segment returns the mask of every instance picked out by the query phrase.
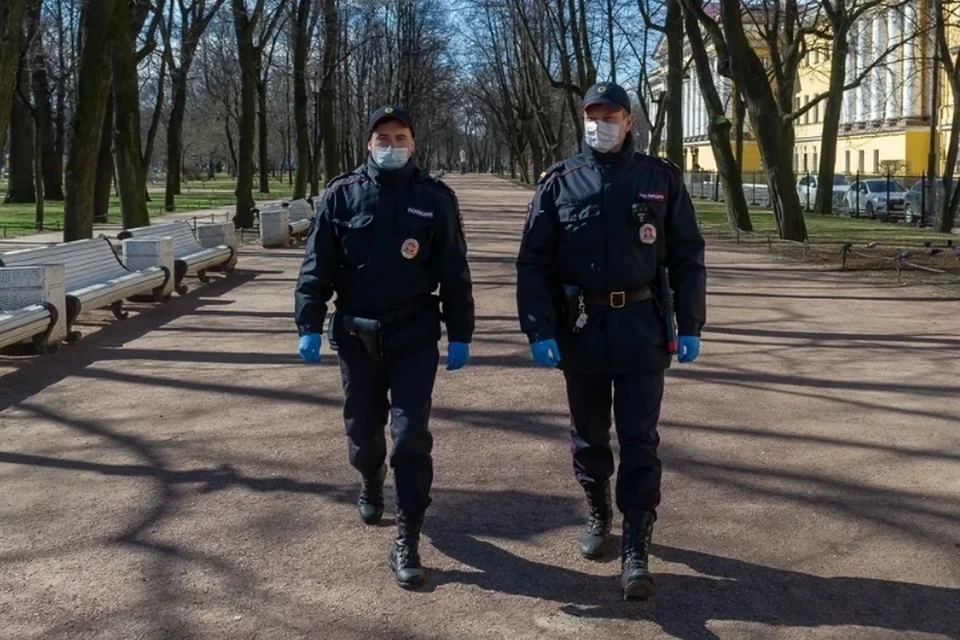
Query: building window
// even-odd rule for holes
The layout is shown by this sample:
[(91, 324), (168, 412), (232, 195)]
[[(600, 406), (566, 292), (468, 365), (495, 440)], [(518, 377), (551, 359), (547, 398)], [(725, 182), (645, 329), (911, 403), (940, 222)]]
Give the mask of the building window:
[[(803, 118), (804, 124), (808, 124), (809, 122), (809, 116), (810, 114), (809, 109), (808, 111), (804, 113), (804, 117)], [(804, 106), (807, 106), (809, 103), (809, 96), (804, 94), (803, 101)]]
[(818, 103), (814, 105), (814, 113), (813, 117), (815, 123), (819, 123), (820, 121), (820, 103)]
[(797, 152), (795, 152), (794, 155), (793, 162), (793, 166), (794, 170), (796, 170), (798, 166), (799, 162), (799, 156)]
[(803, 154), (803, 171), (805, 172), (809, 172), (808, 154), (805, 151)]
[(874, 173), (880, 174), (880, 151), (875, 149), (874, 154)]
[(845, 172), (850, 174), (851, 168), (851, 154), (850, 150), (845, 150)]
[(818, 163), (818, 152), (817, 147), (813, 147), (813, 163), (814, 169), (818, 171), (819, 164)]
[(863, 172), (865, 169), (865, 150), (858, 150), (858, 172)]

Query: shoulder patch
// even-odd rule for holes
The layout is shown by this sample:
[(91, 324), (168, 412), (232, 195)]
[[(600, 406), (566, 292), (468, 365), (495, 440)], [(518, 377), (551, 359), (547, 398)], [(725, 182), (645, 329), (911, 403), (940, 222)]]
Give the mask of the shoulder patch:
[(560, 172), (564, 165), (565, 160), (555, 163), (542, 172), (537, 180), (537, 184), (541, 184), (545, 182), (550, 177)]

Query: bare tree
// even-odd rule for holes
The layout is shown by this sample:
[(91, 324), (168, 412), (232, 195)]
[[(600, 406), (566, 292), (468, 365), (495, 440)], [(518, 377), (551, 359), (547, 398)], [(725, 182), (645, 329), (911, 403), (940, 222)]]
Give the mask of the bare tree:
[[(687, 39), (695, 65), (698, 82), (708, 117), (707, 132), (716, 161), (719, 177), (722, 183), (729, 224), (733, 228), (748, 231), (753, 230), (743, 189), (740, 165), (736, 161), (731, 144), (730, 133), (732, 126), (727, 114), (725, 105), (716, 87), (711, 61), (695, 12), (703, 13), (703, 0), (681, 0), (685, 7), (685, 23)], [(711, 21), (707, 27), (714, 50), (726, 48), (719, 25)], [(719, 57), (728, 60), (729, 55), (724, 49)]]
[[(960, 15), (960, 7), (954, 2), (935, 0), (933, 6), (935, 43), (939, 65), (935, 66), (934, 73), (940, 74), (942, 68), (946, 73), (953, 101), (951, 128), (947, 144), (944, 172), (942, 177), (944, 193), (943, 202), (935, 209), (934, 230), (948, 234), (954, 226), (960, 201), (960, 188), (955, 187), (955, 175), (960, 147), (960, 69), (960, 50), (956, 50), (948, 36), (949, 25), (954, 25)], [(938, 112), (934, 111), (931, 117), (936, 121)], [(930, 189), (930, 194), (936, 194), (936, 189)], [(931, 186), (936, 183), (930, 180)], [(937, 198), (931, 198), (935, 203)]]
[(6, 147), (6, 138), (9, 127), (10, 115), (14, 100), (17, 71), (20, 65), (20, 48), (25, 0), (5, 0), (0, 6), (0, 151)]
[[(202, 36), (213, 17), (223, 4), (225, 0), (175, 0), (180, 11), (177, 20), (168, 20), (162, 32), (165, 45), (164, 51), (167, 58), (172, 93), (170, 116), (167, 125), (167, 165), (165, 203), (165, 210), (175, 211), (175, 195), (181, 194), (181, 183), (183, 148), (183, 125), (186, 106), (188, 77), (199, 44)], [(177, 59), (173, 54), (172, 33), (171, 25), (179, 26), (179, 55)]]
[(96, 166), (89, 160), (96, 156), (102, 130), (110, 80), (109, 63), (110, 21), (102, 16), (111, 16), (114, 8), (114, 0), (84, 0), (81, 12), (81, 44), (78, 74), (78, 85), (84, 88), (76, 94), (76, 105), (71, 122), (65, 180), (66, 189), (64, 209), (64, 240), (68, 241), (93, 237), (93, 202)]

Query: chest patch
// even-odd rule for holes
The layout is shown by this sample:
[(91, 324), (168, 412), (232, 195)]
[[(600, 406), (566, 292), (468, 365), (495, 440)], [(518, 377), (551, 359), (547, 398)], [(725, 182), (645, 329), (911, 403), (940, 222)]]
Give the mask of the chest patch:
[(636, 195), (643, 200), (653, 202), (665, 202), (665, 192), (641, 192)]
[(642, 243), (647, 244), (653, 244), (657, 238), (657, 231), (654, 225), (647, 223), (642, 226), (639, 231), (639, 238)]
[(424, 218), (431, 219), (434, 217), (434, 213), (431, 211), (426, 211), (412, 207), (408, 207), (408, 213)]

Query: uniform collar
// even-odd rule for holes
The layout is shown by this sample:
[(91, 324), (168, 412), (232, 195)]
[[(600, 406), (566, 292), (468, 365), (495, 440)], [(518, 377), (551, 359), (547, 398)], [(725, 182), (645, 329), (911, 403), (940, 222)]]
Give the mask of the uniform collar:
[(602, 153), (587, 145), (585, 141), (582, 142), (582, 152), (585, 157), (596, 163), (605, 164), (615, 164), (627, 162), (634, 155), (632, 132), (628, 131), (621, 147), (618, 151), (614, 152)]
[(386, 170), (377, 165), (373, 158), (368, 155), (366, 166), (366, 170), (369, 176), (378, 184), (395, 186), (405, 184), (413, 177), (417, 170), (417, 167), (412, 158), (401, 168), (394, 170)]

